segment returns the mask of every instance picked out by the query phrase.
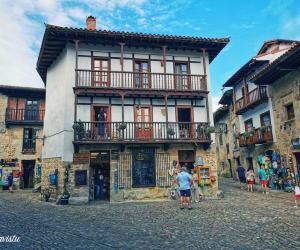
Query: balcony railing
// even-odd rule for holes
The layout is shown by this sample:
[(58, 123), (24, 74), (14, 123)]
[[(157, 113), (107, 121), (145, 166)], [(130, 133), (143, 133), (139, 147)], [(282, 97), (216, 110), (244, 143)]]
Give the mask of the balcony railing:
[(242, 134), (239, 135), (239, 143), (240, 147), (242, 147), (257, 144), (269, 143), (273, 142), (272, 127), (273, 126), (267, 126), (265, 127), (257, 128), (255, 129), (251, 132), (249, 132)]
[(6, 111), (6, 123), (42, 123), (44, 119), (44, 110), (40, 110), (24, 109), (13, 109), (7, 108)]
[(23, 147), (22, 152), (25, 153), (30, 153), (34, 154), (35, 153), (36, 145), (36, 140), (34, 139), (24, 139), (23, 142)]
[(235, 102), (235, 106), (236, 112), (237, 114), (241, 114), (247, 111), (248, 109), (252, 108), (268, 98), (267, 91), (267, 87), (265, 86), (260, 86), (251, 91), (247, 94), (239, 99)]
[(87, 122), (77, 122), (74, 128), (74, 138), (75, 142), (97, 142), (101, 143), (110, 142), (151, 142), (177, 141), (182, 142), (186, 141), (205, 142), (210, 142), (209, 126), (208, 123), (192, 123), (184, 122), (180, 123), (172, 122), (167, 123), (163, 122)]
[(187, 91), (207, 91), (206, 78), (204, 75), (178, 74), (150, 73), (136, 73), (132, 72), (106, 71), (80, 70), (76, 70), (76, 87), (80, 87), (107, 88), (121, 88), (126, 89), (149, 90), (164, 90)]

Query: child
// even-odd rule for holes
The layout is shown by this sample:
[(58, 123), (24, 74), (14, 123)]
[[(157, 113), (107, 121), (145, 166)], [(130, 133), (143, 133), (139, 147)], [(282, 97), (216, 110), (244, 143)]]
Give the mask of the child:
[(247, 180), (247, 184), (248, 192), (251, 192), (249, 191), (253, 192), (253, 188), (254, 180), (255, 177), (254, 172), (252, 168), (248, 168), (246, 175)]
[(300, 199), (300, 186), (298, 181), (298, 185), (297, 183), (294, 189), (294, 194), (295, 192), (294, 196), (295, 202), (295, 206), (293, 207), (297, 208), (298, 207), (297, 200), (298, 199)]
[(266, 165), (262, 164), (259, 171), (258, 172), (261, 185), (262, 189), (262, 193), (263, 193), (267, 194), (268, 192), (267, 183), (268, 185), (267, 175), (265, 170), (265, 166)]

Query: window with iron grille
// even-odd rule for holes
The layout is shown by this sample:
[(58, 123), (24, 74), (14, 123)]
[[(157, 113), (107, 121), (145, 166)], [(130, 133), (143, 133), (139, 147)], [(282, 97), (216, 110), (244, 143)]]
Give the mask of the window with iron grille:
[(157, 153), (155, 154), (156, 164), (156, 174), (157, 186), (160, 187), (170, 187), (171, 185), (171, 177), (168, 172), (171, 167), (170, 159), (170, 155), (167, 153)]
[(119, 189), (122, 189), (131, 188), (132, 178), (132, 174), (131, 170), (132, 166), (132, 154), (130, 153), (122, 153), (119, 155), (118, 164), (118, 185)]
[(22, 152), (25, 153), (35, 153), (36, 145), (36, 129), (32, 128), (24, 128), (23, 135), (23, 143)]
[(153, 148), (139, 148), (137, 149), (133, 149), (132, 152), (132, 187), (136, 188), (139, 187), (155, 187), (156, 185), (155, 161), (155, 149)]

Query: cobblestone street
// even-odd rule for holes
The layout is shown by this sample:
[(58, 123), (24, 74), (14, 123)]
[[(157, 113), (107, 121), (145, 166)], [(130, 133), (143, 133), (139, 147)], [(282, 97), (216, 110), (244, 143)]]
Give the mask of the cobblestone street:
[(250, 193), (239, 190), (237, 182), (227, 179), (221, 181), (221, 188), (225, 193), (225, 198), (220, 200), (207, 200), (195, 205), (193, 210), (180, 210), (176, 202), (129, 203), (117, 204), (105, 204), (78, 206), (58, 206), (52, 203), (38, 202), (38, 195), (27, 192), (19, 192), (12, 194), (5, 192), (0, 193), (0, 209), (1, 213), (0, 236), (15, 235), (20, 237), (20, 243), (0, 243), (0, 248), (21, 249), (64, 249), (68, 248), (79, 249), (91, 248), (104, 249), (204, 249), (212, 248), (235, 249), (300, 249), (300, 208), (295, 210), (291, 194), (274, 193), (264, 196), (258, 192)]

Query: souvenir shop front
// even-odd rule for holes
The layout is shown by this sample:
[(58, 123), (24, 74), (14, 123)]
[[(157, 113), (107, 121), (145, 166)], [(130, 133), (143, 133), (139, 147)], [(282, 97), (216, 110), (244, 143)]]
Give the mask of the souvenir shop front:
[(17, 159), (5, 159), (7, 160), (1, 159), (0, 162), (0, 189), (4, 190), (8, 190), (8, 177), (11, 173), (13, 176), (13, 186), (19, 186), (20, 174), (20, 170), (19, 161), (18, 163)]
[(288, 192), (292, 192), (292, 189), (295, 184), (298, 177), (297, 171), (294, 167), (292, 154), (281, 154), (273, 150), (267, 150), (262, 154), (258, 156), (257, 161), (258, 165), (264, 164), (267, 174), (269, 182), (269, 188), (272, 190), (282, 190)]

